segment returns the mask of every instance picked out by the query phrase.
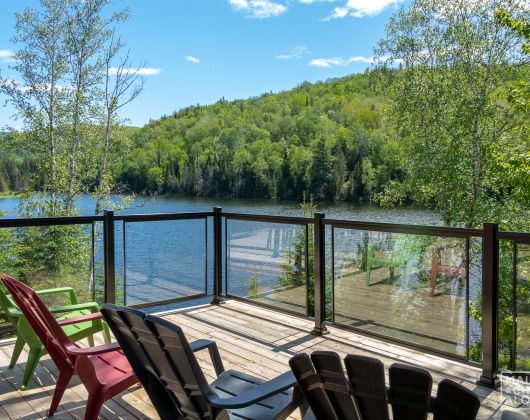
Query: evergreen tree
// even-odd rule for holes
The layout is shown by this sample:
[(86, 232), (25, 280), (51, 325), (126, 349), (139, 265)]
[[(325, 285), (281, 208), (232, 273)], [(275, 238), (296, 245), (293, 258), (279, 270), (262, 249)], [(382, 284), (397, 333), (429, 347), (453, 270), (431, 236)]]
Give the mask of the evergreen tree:
[(311, 176), (310, 189), (312, 195), (315, 200), (325, 200), (329, 198), (330, 194), (331, 168), (332, 163), (330, 153), (326, 146), (326, 142), (324, 137), (320, 137), (316, 145), (313, 157), (310, 178)]

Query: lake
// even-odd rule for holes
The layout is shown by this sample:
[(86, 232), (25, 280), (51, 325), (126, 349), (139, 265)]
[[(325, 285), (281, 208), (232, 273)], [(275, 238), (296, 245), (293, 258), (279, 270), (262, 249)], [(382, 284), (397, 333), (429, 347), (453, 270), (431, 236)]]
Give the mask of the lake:
[[(299, 203), (291, 201), (277, 201), (261, 199), (226, 199), (204, 198), (174, 197), (163, 196), (154, 198), (136, 196), (132, 202), (130, 208), (117, 212), (122, 214), (188, 212), (201, 211), (211, 211), (214, 206), (221, 206), (224, 211), (248, 213), (279, 215), (302, 215)], [(325, 213), (327, 218), (379, 222), (427, 225), (442, 225), (442, 220), (439, 213), (431, 210), (413, 207), (398, 207), (389, 209), (367, 204), (355, 204), (347, 202), (327, 203), (316, 203), (318, 210)], [(0, 198), (0, 211), (7, 211), (6, 218), (16, 217), (20, 198)], [(79, 212), (84, 215), (92, 215), (94, 211), (94, 199), (87, 195), (83, 195), (78, 201)], [(116, 196), (113, 201), (117, 201)]]

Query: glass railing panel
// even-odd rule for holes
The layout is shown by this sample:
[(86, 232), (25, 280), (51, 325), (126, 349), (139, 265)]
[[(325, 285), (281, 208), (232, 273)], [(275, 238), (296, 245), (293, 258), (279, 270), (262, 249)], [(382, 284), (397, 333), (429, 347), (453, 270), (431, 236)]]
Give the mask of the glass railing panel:
[(307, 251), (312, 247), (308, 241), (306, 225), (279, 224), (275, 223), (233, 220), (229, 219), (226, 224), (226, 285), (228, 294), (248, 299), (275, 307), (307, 315), (308, 307), (307, 280), (313, 270), (307, 271)]
[[(65, 287), (72, 287), (78, 303), (93, 301), (93, 290), (95, 277), (94, 260), (92, 238), (92, 224), (81, 224), (77, 225), (57, 225), (33, 227), (0, 228), (0, 272), (5, 273), (37, 290)], [(59, 306), (71, 304), (71, 296), (67, 293), (54, 293), (43, 296), (44, 302), (50, 306)], [(6, 318), (3, 314), (3, 310), (0, 306), (0, 325), (0, 335), (12, 333), (8, 331), (9, 324), (5, 324)], [(6, 292), (5, 287), (0, 283), (1, 291)]]
[[(208, 257), (207, 249), (208, 245), (206, 219), (164, 221), (126, 222), (122, 227), (122, 232), (116, 235), (116, 243), (122, 240), (121, 251), (125, 256), (122, 263), (123, 269), (123, 279), (116, 278), (117, 290), (120, 282), (123, 292), (123, 300), (126, 305), (144, 304), (171, 299), (182, 298), (206, 293), (207, 283)], [(120, 254), (117, 250), (116, 263), (118, 267)]]
[(497, 321), (498, 331), (498, 364), (500, 369), (507, 370), (513, 370), (515, 365), (516, 339), (516, 332), (517, 324), (514, 320), (517, 312), (516, 279), (515, 275), (517, 267), (514, 258), (516, 258), (514, 242), (508, 240), (499, 240), (499, 266), (498, 279), (499, 283), (497, 299), (498, 303), (498, 314)]
[(467, 302), (468, 290), (467, 244), (465, 239), (433, 237), (424, 235), (418, 235), (343, 229), (335, 229), (334, 242), (334, 309), (335, 321), (361, 330), (466, 358), (467, 350), (468, 311)]
[(530, 371), (530, 245), (516, 242), (511, 240), (499, 240), (499, 279), (498, 302), (498, 365), (501, 370), (516, 371)]
[(515, 370), (529, 372), (530, 370), (530, 245), (526, 244), (516, 244), (515, 274), (516, 284), (515, 290), (516, 306), (516, 335)]
[(482, 359), (482, 238), (472, 236), (469, 240), (469, 271), (468, 275), (469, 287), (469, 295), (468, 306), (469, 310), (468, 347), (468, 359), (473, 362), (481, 363)]

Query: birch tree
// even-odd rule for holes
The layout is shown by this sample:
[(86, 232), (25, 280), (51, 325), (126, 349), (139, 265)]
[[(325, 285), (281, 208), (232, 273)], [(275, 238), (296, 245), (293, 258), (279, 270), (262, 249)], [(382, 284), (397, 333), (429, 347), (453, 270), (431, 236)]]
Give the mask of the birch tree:
[(431, 0), (414, 0), (408, 8), (403, 7), (391, 18), (386, 30), (386, 37), (380, 42), (376, 52), (386, 91), (392, 100), (387, 115), (397, 128), (398, 134), (408, 153), (408, 191), (416, 200), (441, 210), (447, 223), (475, 226), (486, 220), (502, 221), (511, 205), (511, 187), (507, 180), (498, 179), (492, 165), (491, 154), (499, 147), (513, 147), (518, 140), (512, 134), (522, 123), (522, 116), (514, 112), (503, 96), (507, 82), (520, 68), (528, 65), (528, 58), (521, 53), (522, 36), (508, 29), (495, 18), (494, 13), (500, 6), (517, 19), (527, 19), (530, 13), (525, 0), (450, 0), (442, 2)]
[[(125, 44), (118, 36), (116, 37), (114, 29), (103, 58), (104, 70), (103, 110), (102, 117), (103, 134), (101, 144), (101, 158), (98, 165), (98, 176), (95, 194), (96, 200), (95, 213), (99, 214), (103, 199), (109, 195), (113, 185), (113, 181), (108, 169), (109, 154), (112, 148), (119, 143), (115, 138), (119, 136), (116, 132), (120, 127), (119, 110), (137, 98), (143, 90), (145, 80), (141, 73), (142, 66), (132, 67), (129, 49), (123, 57), (119, 58), (119, 53), (125, 48)], [(118, 64), (113, 64), (118, 60)]]

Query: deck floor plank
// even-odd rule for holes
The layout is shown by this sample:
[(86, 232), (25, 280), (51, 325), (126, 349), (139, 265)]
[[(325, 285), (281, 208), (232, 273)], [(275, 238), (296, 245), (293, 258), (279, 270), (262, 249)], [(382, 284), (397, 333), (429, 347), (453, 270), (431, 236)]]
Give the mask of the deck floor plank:
[[(334, 350), (342, 357), (352, 353), (379, 357), (387, 368), (396, 361), (426, 368), (431, 372), (436, 386), (442, 378), (448, 377), (475, 391), (482, 401), (478, 419), (498, 419), (503, 409), (510, 408), (514, 405), (499, 392), (477, 386), (475, 382), (480, 373), (478, 368), (425, 353), (334, 327), (330, 327), (330, 334), (323, 337), (310, 335), (313, 324), (310, 320), (285, 314), (235, 300), (230, 300), (221, 305), (206, 305), (182, 309), (163, 316), (180, 326), (190, 341), (206, 338), (216, 341), (226, 368), (239, 370), (268, 380), (289, 369), (288, 362), (291, 356), (300, 352), (310, 353), (316, 350)], [(26, 419), (43, 418), (50, 403), (58, 370), (48, 356), (43, 357), (32, 379), (29, 391), (17, 391), (28, 354), (24, 351), (17, 366), (13, 369), (7, 369), (13, 344), (0, 346), (0, 418), (13, 419)], [(120, 394), (107, 402), (101, 412), (100, 419), (158, 419), (157, 414), (144, 390), (137, 386)], [(71, 420), (83, 418), (87, 393), (78, 378), (74, 378), (64, 397), (54, 418)], [(208, 380), (213, 381), (215, 374), (208, 352), (202, 351), (197, 353), (197, 357)], [(514, 407), (530, 416), (530, 407), (519, 407)], [(103, 344), (99, 333), (96, 337), (96, 344)], [(291, 417), (292, 420), (301, 418), (296, 411)]]

